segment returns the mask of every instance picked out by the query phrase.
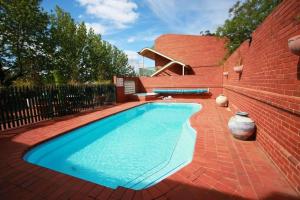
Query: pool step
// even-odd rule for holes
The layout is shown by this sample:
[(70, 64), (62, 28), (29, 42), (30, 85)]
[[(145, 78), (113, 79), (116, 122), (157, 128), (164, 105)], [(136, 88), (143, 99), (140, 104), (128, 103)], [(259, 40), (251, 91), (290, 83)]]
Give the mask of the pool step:
[(162, 161), (164, 162), (160, 163), (140, 176), (127, 183), (122, 187), (124, 187), (133, 189), (135, 185), (142, 183), (148, 178), (152, 176), (154, 175), (152, 174), (155, 174), (163, 168), (168, 164), (168, 161)]
[[(124, 185), (123, 187), (125, 187), (137, 190), (143, 189), (151, 186), (157, 183), (162, 180), (166, 177), (176, 172), (181, 166), (186, 165), (192, 161), (192, 157), (190, 158), (186, 155), (191, 155), (187, 152), (193, 151), (194, 147), (188, 147), (184, 146), (185, 142), (183, 141), (188, 140), (193, 140), (195, 136), (194, 134), (190, 134), (189, 130), (187, 129), (190, 129), (189, 121), (183, 125), (182, 130), (182, 134), (178, 137), (177, 142), (170, 158), (164, 162), (143, 174), (143, 175)], [(180, 158), (185, 158), (183, 159)]]
[(176, 172), (180, 167), (189, 164), (186, 162), (182, 162), (182, 163), (178, 165), (173, 168), (166, 167), (163, 169), (154, 174), (141, 182), (140, 182), (135, 185), (131, 187), (132, 189), (139, 190), (147, 188), (159, 182), (170, 175)]

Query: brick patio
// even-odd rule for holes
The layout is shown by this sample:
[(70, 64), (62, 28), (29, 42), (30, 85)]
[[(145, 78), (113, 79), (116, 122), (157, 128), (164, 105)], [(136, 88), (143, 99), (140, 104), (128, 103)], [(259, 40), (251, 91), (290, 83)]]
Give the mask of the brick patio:
[(191, 124), (197, 131), (197, 139), (193, 162), (183, 169), (157, 184), (145, 190), (138, 191), (122, 188), (114, 190), (79, 179), (27, 163), (21, 159), (26, 150), (40, 142), (63, 133), (74, 128), (95, 120), (134, 106), (141, 103), (136, 102), (126, 103), (99, 111), (59, 121), (45, 123), (45, 125), (21, 133), (15, 136), (0, 138), (1, 149), (0, 154), (0, 199), (121, 199), (202, 199), (206, 200), (221, 199), (262, 199), (266, 200), (277, 199), (299, 199), (299, 197), (273, 163), (267, 157), (255, 141), (238, 141), (231, 136), (227, 129), (227, 120), (234, 114), (225, 108), (216, 107), (214, 100), (209, 99), (197, 100), (190, 99), (181, 101), (198, 102), (203, 105), (203, 109), (191, 117)]

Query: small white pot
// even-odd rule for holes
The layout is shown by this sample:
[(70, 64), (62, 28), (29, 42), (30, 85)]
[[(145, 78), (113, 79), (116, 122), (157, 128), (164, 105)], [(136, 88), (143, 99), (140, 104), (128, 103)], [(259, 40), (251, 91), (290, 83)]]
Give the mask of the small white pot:
[(236, 73), (241, 73), (243, 70), (243, 65), (238, 65), (240, 66), (236, 66), (233, 68)]
[(216, 104), (219, 106), (223, 107), (227, 107), (228, 105), (228, 99), (225, 95), (221, 94), (216, 98)]
[(223, 76), (228, 76), (230, 74), (227, 72), (223, 72)]

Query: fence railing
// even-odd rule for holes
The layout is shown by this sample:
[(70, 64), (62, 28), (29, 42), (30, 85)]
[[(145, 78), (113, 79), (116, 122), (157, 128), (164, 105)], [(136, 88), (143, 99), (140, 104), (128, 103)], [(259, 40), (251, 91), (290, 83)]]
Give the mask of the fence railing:
[(0, 88), (0, 131), (9, 129), (53, 118), (79, 112), (83, 110), (92, 109), (107, 104), (115, 102), (115, 86), (111, 84), (105, 84), (101, 85), (93, 85), (91, 86), (83, 85), (48, 86), (44, 87), (18, 87)]

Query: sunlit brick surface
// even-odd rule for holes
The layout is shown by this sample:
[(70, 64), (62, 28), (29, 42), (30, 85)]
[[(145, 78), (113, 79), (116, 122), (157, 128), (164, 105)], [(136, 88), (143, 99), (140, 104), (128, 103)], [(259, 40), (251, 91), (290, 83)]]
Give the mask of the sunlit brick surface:
[(121, 188), (114, 190), (30, 164), (22, 160), (22, 156), (27, 149), (38, 143), (83, 124), (139, 104), (140, 103), (126, 103), (99, 111), (46, 124), (37, 128), (24, 132), (12, 137), (0, 138), (1, 147), (0, 156), (0, 199), (117, 199), (234, 199), (299, 199), (296, 193), (277, 169), (261, 150), (256, 141), (238, 141), (231, 136), (227, 129), (227, 120), (233, 113), (223, 108), (216, 106), (214, 100), (205, 99), (201, 100), (192, 99), (179, 101), (184, 102), (200, 102), (204, 108), (190, 118), (191, 124), (197, 131), (197, 139), (193, 162), (178, 172), (159, 183), (145, 190), (137, 191)]

